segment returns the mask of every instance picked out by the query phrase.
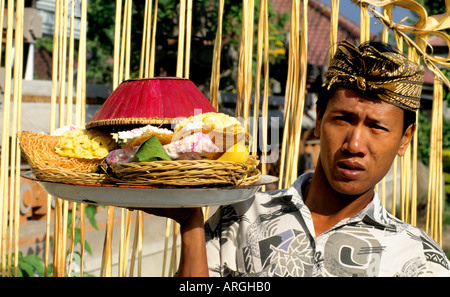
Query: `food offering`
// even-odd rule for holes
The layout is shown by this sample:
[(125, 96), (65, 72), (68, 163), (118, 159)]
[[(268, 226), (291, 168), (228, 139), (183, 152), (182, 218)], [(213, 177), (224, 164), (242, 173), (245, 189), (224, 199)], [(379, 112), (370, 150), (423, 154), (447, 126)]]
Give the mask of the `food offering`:
[(249, 138), (241, 124), (237, 119), (222, 113), (208, 112), (185, 118), (178, 119), (172, 129), (151, 125), (115, 132), (108, 133), (94, 128), (88, 129), (82, 127), (68, 126), (57, 130), (50, 135), (25, 131), (18, 133), (19, 143), (33, 173), (39, 180), (88, 184), (100, 184), (142, 186), (200, 187), (244, 186), (254, 184), (260, 177), (257, 157), (248, 153)]
[(250, 198), (264, 185), (276, 182), (278, 178), (259, 174), (257, 156), (248, 152), (251, 138), (237, 119), (217, 111), (191, 80), (173, 77), (154, 77), (156, 78), (126, 80), (118, 86), (84, 127), (68, 126), (60, 128), (50, 134), (22, 131), (18, 133), (18, 142), (32, 170), (23, 172), (21, 176), (39, 183), (50, 195), (69, 201), (92, 204), (134, 208), (157, 207), (195, 207), (232, 204)]
[(38, 179), (59, 182), (67, 182), (89, 184), (99, 184), (111, 182), (107, 175), (101, 171), (100, 165), (110, 151), (116, 147), (116, 142), (109, 134), (94, 130), (87, 130), (82, 127), (77, 127), (71, 125), (56, 130), (51, 134), (39, 133), (35, 133), (28, 131), (22, 131), (17, 134), (22, 152), (31, 168), (32, 172)]
[(150, 125), (126, 131), (115, 133), (114, 137), (118, 145), (117, 149), (111, 151), (107, 156), (104, 168), (115, 182), (119, 184), (138, 185), (158, 185), (188, 187), (208, 187), (250, 185), (259, 179), (260, 173), (257, 168), (258, 162), (257, 158), (249, 154), (248, 143), (249, 139), (239, 121), (232, 117), (222, 113), (214, 113), (210, 112), (180, 119), (173, 129), (161, 128)]

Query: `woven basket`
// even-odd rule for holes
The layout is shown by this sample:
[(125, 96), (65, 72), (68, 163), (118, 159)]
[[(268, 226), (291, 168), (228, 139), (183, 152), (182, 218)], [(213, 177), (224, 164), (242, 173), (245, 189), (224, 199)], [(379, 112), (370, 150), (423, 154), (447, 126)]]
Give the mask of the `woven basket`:
[(94, 173), (103, 159), (86, 159), (72, 158), (61, 156), (55, 152), (55, 147), (59, 140), (59, 136), (53, 136), (41, 133), (35, 133), (26, 131), (18, 132), (19, 145), (33, 173), (38, 179), (48, 181), (79, 183), (87, 184), (108, 183), (112, 182), (106, 174)]
[(139, 162), (116, 164), (109, 164), (113, 175), (109, 177), (118, 184), (137, 185), (148, 185), (157, 186), (161, 185), (178, 186), (205, 186), (209, 187), (214, 186), (232, 186), (245, 185), (256, 182), (259, 178), (259, 171), (253, 172), (251, 176), (248, 176), (248, 169), (245, 164), (226, 161), (196, 160), (181, 160), (177, 161), (167, 161)]
[(72, 172), (67, 170), (49, 169), (43, 170), (35, 168), (31, 170), (36, 177), (36, 178), (42, 181), (47, 181), (64, 183), (77, 184), (86, 184), (90, 185), (101, 184), (114, 184), (107, 174), (97, 173), (82, 173)]

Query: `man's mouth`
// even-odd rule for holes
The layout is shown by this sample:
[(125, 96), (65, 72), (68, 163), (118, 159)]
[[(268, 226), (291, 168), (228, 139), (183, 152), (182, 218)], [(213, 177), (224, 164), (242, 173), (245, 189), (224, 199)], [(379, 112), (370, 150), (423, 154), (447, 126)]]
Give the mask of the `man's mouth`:
[(337, 163), (338, 168), (341, 173), (345, 178), (352, 179), (359, 177), (365, 170), (364, 166), (359, 163), (360, 162), (346, 160), (345, 161), (341, 161)]
[(364, 167), (357, 162), (349, 161), (340, 161), (342, 162), (338, 162), (338, 167), (343, 168), (341, 169), (354, 170), (358, 170), (363, 171), (364, 169)]

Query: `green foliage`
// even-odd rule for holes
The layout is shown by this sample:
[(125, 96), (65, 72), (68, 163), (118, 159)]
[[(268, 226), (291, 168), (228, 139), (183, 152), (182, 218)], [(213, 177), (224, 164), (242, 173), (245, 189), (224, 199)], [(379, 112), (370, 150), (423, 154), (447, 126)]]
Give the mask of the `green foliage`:
[[(112, 84), (115, 27), (116, 1), (110, 0), (90, 0), (88, 8), (87, 57), (86, 75), (88, 83), (103, 84)], [(178, 16), (179, 2), (171, 0), (160, 0), (158, 6), (156, 40), (157, 48), (155, 73), (158, 77), (161, 68), (167, 75), (175, 75), (178, 31), (179, 15)], [(235, 89), (237, 77), (237, 62), (233, 56), (229, 54), (229, 49), (233, 49), (235, 54), (239, 52), (241, 36), (242, 14), (242, 0), (226, 0), (224, 10), (222, 35), (223, 33), (222, 47), (224, 51), (221, 65), (222, 75), (221, 87)], [(211, 55), (217, 29), (218, 6), (220, 2), (211, 0), (199, 0), (194, 2), (192, 24), (192, 52), (197, 47), (209, 48), (209, 52), (201, 52)], [(271, 55), (271, 65), (283, 64), (286, 59), (284, 48), (286, 36), (285, 24), (289, 19), (289, 14), (277, 15), (269, 1), (269, 23)], [(133, 1), (130, 73), (130, 77), (138, 77), (139, 71), (142, 43), (142, 37), (145, 1)], [(200, 77), (191, 77), (197, 85), (209, 85), (211, 62), (208, 69), (197, 69), (196, 74), (203, 73)], [(50, 52), (52, 51), (53, 43), (52, 37), (45, 37), (37, 41), (36, 48), (43, 48)], [(259, 2), (256, 2), (255, 26), (258, 20)], [(204, 54), (199, 59), (207, 59)], [(274, 74), (278, 67), (274, 67)]]
[(430, 138), (431, 124), (429, 120), (426, 116), (424, 116), (422, 112), (419, 112), (418, 125), (418, 159), (422, 161), (424, 164), (428, 166), (429, 162), (430, 152)]
[[(444, 85), (443, 91), (443, 95), (444, 101), (446, 101), (448, 106), (450, 106), (450, 93), (449, 89), (445, 86)], [(450, 79), (450, 70), (448, 68), (444, 68), (440, 70), (442, 71), (442, 72), (446, 77)]]
[[(429, 165), (430, 149), (431, 121), (424, 115), (420, 111), (419, 115), (418, 128), (418, 157), (425, 165)], [(443, 123), (443, 131), (442, 136), (443, 146), (443, 150), (450, 150), (450, 120), (444, 118)]]
[(107, 84), (112, 84), (112, 79), (113, 67), (114, 35), (115, 11), (115, 1), (109, 0), (90, 0), (88, 7), (87, 55), (87, 61), (86, 74), (88, 83)]
[(42, 48), (49, 52), (52, 52), (53, 48), (53, 38), (48, 36), (43, 36), (43, 37), (36, 40), (35, 47), (38, 48)]
[(442, 155), (443, 153), (443, 167), (445, 183), (445, 189), (446, 199), (449, 204), (450, 202), (450, 149), (444, 149)]
[[(44, 260), (39, 256), (31, 254), (24, 256), (20, 250), (18, 253), (18, 266), (17, 277), (34, 277), (38, 276), (42, 277), (45, 276), (45, 269)], [(85, 216), (93, 227), (98, 230), (97, 222), (95, 216), (97, 213), (97, 206), (91, 205), (87, 205), (85, 208)], [(79, 252), (74, 252), (71, 256), (74, 265), (68, 268), (68, 276), (79, 276), (79, 271), (77, 274), (77, 269), (72, 269), (81, 266), (79, 262), (81, 258)], [(6, 264), (8, 275), (14, 275), (15, 255), (13, 252), (11, 262), (10, 264), (7, 258)], [(81, 228), (75, 227), (74, 246), (81, 243)], [(72, 213), (68, 212), (68, 228), (69, 232), (68, 237), (71, 238), (72, 226)], [(52, 276), (53, 270), (53, 264), (49, 263), (47, 270), (47, 276)], [(85, 240), (85, 250), (92, 256), (92, 251), (88, 242)], [(84, 276), (93, 276), (88, 274), (84, 271)], [(80, 222), (79, 216), (77, 222)], [(2, 276), (0, 271), (0, 277)]]
[[(18, 264), (17, 277), (25, 277), (44, 276), (45, 268), (43, 259), (35, 255), (31, 254), (24, 257), (22, 252), (18, 251)], [(10, 266), (7, 258), (7, 266), (9, 270), (11, 275), (14, 275), (15, 259), (15, 255), (13, 252)]]
[(428, 15), (433, 15), (438, 14), (445, 13), (446, 8), (445, 4), (445, 0), (421, 0), (417, 1), (419, 2), (427, 9)]
[[(93, 205), (87, 205), (85, 208), (85, 215), (86, 217), (89, 221), (92, 226), (97, 230), (98, 230), (97, 222), (96, 221), (95, 216), (97, 212), (97, 207)], [(81, 245), (81, 230), (79, 227), (75, 227), (74, 242), (74, 246)], [(68, 224), (69, 238), (71, 238), (72, 232), (72, 212), (68, 212)], [(85, 239), (84, 246), (86, 251), (91, 255), (92, 255), (92, 250), (88, 242)], [(80, 226), (79, 225), (80, 218), (78, 216), (78, 219), (76, 223), (76, 226)]]

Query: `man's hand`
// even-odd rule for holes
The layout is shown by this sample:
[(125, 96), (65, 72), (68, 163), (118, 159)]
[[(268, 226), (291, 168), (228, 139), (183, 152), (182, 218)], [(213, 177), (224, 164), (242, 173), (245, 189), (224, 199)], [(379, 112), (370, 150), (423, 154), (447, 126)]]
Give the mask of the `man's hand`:
[(182, 228), (184, 225), (189, 224), (191, 220), (198, 220), (200, 215), (203, 222), (203, 213), (200, 208), (144, 208), (142, 209), (137, 209), (146, 213), (151, 214), (162, 217), (170, 218), (179, 223)]

